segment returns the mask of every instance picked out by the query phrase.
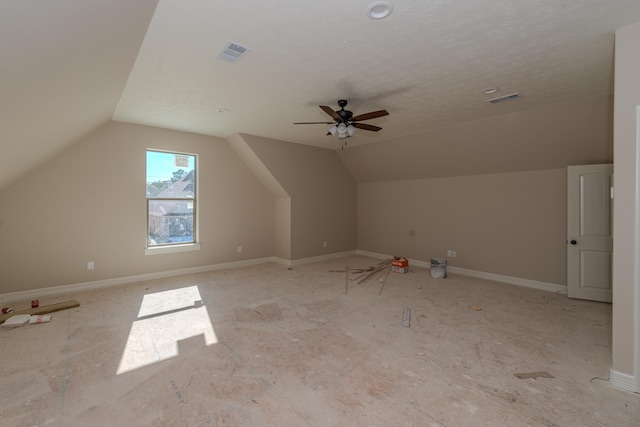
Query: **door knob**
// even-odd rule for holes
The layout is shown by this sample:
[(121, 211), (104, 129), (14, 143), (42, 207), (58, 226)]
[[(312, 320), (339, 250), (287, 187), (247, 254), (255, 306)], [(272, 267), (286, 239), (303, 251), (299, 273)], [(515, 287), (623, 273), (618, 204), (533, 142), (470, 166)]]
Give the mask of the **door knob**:
[(577, 243), (577, 241), (576, 240), (572, 240), (569, 242), (573, 245), (576, 245)]

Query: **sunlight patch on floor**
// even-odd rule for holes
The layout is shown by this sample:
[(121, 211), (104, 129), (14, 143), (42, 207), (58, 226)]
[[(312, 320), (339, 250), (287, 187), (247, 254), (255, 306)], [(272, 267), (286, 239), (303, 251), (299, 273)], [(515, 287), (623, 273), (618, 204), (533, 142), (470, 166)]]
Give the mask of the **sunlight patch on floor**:
[(202, 300), (197, 286), (177, 289), (148, 294), (143, 297), (137, 320), (133, 322), (116, 374), (120, 374), (134, 370), (178, 355), (178, 342), (192, 337), (202, 335), (207, 346), (217, 343), (217, 338), (206, 308)]

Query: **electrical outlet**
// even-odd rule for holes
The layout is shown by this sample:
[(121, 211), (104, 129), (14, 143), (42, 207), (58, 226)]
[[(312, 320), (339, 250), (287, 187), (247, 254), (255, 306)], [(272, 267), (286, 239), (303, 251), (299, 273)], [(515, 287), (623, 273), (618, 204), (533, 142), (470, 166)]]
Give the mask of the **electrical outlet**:
[(447, 250), (447, 256), (450, 257), (452, 256), (452, 252), (451, 250)]
[(242, 253), (243, 249), (242, 246), (238, 246), (237, 248), (237, 252), (240, 253)]
[(327, 245), (327, 241), (324, 241), (323, 243), (323, 247), (325, 247), (326, 249)]
[(87, 270), (94, 270), (94, 262), (92, 261), (88, 261), (87, 264)]

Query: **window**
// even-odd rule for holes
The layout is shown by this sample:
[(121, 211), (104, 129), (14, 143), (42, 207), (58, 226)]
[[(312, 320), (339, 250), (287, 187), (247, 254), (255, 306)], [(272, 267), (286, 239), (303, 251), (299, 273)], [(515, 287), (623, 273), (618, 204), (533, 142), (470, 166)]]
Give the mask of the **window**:
[(147, 248), (155, 248), (196, 243), (196, 208), (197, 204), (196, 179), (196, 155), (189, 154), (153, 151), (147, 150), (146, 186), (147, 214)]

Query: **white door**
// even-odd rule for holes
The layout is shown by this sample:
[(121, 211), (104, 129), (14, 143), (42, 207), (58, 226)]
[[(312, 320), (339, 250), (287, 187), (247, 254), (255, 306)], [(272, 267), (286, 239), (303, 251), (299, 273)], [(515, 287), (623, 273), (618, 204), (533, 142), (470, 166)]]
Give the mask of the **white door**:
[(568, 166), (568, 182), (567, 265), (567, 295), (572, 298), (611, 302), (612, 264), (613, 239), (612, 234), (612, 205), (611, 201), (613, 165)]

